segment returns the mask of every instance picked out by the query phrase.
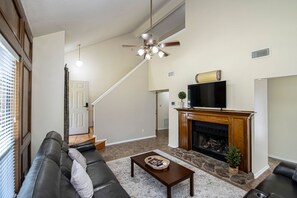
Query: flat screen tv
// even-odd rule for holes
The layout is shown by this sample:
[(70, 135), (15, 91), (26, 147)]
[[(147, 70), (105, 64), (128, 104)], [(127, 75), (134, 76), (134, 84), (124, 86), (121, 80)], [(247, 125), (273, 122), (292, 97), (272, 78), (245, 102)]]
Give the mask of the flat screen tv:
[(226, 108), (226, 81), (220, 81), (216, 82), (198, 84), (188, 85), (188, 104), (192, 107), (200, 107), (221, 108)]

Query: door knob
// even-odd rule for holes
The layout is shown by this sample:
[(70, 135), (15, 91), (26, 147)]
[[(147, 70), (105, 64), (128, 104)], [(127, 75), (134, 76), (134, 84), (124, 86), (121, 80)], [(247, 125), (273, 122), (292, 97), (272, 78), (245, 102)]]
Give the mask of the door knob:
[(88, 108), (88, 103), (86, 103), (84, 107)]

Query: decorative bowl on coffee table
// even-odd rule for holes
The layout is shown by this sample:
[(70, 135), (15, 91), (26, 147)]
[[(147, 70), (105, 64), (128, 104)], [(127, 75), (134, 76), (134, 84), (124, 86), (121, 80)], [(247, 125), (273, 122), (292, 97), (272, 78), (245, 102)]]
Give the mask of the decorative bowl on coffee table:
[(145, 163), (151, 167), (156, 170), (162, 170), (168, 168), (168, 167), (170, 163), (171, 162), (167, 159), (161, 156), (157, 155), (154, 155), (146, 157), (144, 161), (145, 161)]

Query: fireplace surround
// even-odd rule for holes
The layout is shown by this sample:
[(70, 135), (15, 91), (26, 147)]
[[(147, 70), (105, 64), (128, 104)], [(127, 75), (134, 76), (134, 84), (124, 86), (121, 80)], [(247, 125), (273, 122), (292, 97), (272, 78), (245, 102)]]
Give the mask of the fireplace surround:
[[(196, 150), (197, 152), (197, 147), (193, 146), (193, 142), (197, 141), (192, 133), (193, 126), (196, 121), (206, 123), (211, 123), (218, 124), (219, 127), (223, 125), (227, 126), (228, 135), (227, 140), (227, 145), (233, 144), (239, 149), (242, 155), (241, 165), (240, 165), (239, 169), (247, 173), (251, 172), (251, 162), (252, 158), (251, 153), (251, 119), (254, 112), (250, 111), (219, 110), (213, 109), (197, 109), (184, 108), (180, 109), (175, 109), (178, 111), (179, 135), (179, 147), (188, 150)], [(209, 137), (204, 137), (204, 139), (210, 140)], [(217, 144), (212, 141), (208, 144)], [(215, 158), (214, 156), (208, 155), (210, 156)], [(225, 157), (221, 157), (221, 159)]]

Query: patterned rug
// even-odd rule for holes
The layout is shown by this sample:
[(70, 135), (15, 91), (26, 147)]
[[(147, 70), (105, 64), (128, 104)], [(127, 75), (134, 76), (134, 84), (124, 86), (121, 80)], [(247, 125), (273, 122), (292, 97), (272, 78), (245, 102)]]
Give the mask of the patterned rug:
[[(157, 180), (140, 168), (135, 164), (134, 167), (134, 178), (131, 177), (131, 164), (130, 157), (123, 158), (107, 162), (107, 164), (111, 169), (116, 176), (123, 187), (132, 198), (160, 198), (167, 197), (167, 190), (165, 186)], [(157, 153), (163, 156), (168, 159), (195, 171), (194, 178), (194, 197), (198, 198), (240, 198), (244, 196), (246, 192), (243, 190), (231, 184), (217, 178), (193, 166), (159, 150), (153, 150)], [(172, 198), (183, 198), (190, 197), (189, 190), (190, 186), (189, 183), (189, 179), (188, 179), (172, 187)]]

